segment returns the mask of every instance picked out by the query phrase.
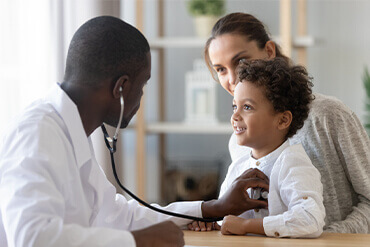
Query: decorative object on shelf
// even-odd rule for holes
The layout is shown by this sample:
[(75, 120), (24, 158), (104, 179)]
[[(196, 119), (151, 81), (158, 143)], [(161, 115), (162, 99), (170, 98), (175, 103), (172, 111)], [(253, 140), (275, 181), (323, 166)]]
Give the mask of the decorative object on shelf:
[(193, 71), (186, 72), (185, 79), (185, 85), (186, 89), (185, 94), (185, 104), (186, 102), (185, 111), (185, 122), (191, 124), (191, 123), (204, 124), (217, 124), (218, 122), (216, 116), (216, 84), (210, 74), (203, 60), (199, 59), (193, 61)]
[(366, 93), (365, 106), (365, 113), (364, 122), (364, 126), (369, 136), (370, 136), (370, 75), (367, 67), (365, 67), (363, 77), (363, 82), (365, 89)]
[(188, 10), (190, 14), (194, 17), (194, 22), (196, 33), (199, 37), (209, 37), (213, 26), (216, 22), (219, 17), (225, 13), (225, 0), (189, 0), (188, 5)]

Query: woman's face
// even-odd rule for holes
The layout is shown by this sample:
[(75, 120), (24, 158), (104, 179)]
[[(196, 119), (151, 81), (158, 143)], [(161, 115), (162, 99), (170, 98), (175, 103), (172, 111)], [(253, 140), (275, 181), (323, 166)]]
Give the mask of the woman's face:
[(209, 56), (212, 67), (216, 71), (219, 81), (224, 89), (234, 96), (234, 90), (237, 83), (236, 72), (235, 70), (241, 59), (251, 60), (252, 59), (270, 59), (275, 57), (275, 45), (272, 41), (267, 42), (264, 48), (260, 49), (257, 45), (256, 41), (248, 41), (247, 37), (237, 34), (224, 34), (217, 37), (210, 43), (209, 50)]

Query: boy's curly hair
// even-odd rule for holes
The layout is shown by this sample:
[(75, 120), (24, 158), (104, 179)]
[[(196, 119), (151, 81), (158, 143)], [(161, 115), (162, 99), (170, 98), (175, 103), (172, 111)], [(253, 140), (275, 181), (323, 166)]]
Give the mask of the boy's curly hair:
[(308, 116), (309, 112), (309, 105), (314, 98), (312, 91), (313, 84), (312, 81), (312, 77), (308, 76), (306, 69), (302, 66), (293, 66), (288, 64), (287, 61), (281, 58), (276, 58), (272, 60), (263, 60), (241, 61), (237, 68), (237, 74), (240, 82), (247, 81), (259, 87), (263, 87), (267, 98), (272, 104), (275, 111), (278, 112), (290, 111), (293, 117), (286, 138), (292, 137), (300, 128), (302, 128), (305, 120)]

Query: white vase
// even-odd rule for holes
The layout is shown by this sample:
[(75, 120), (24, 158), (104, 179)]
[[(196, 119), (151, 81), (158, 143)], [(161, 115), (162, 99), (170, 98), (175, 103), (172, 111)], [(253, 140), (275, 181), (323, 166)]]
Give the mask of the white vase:
[(197, 36), (200, 37), (204, 38), (205, 37), (209, 37), (211, 33), (211, 31), (215, 23), (217, 22), (218, 18), (219, 17), (213, 16), (209, 16), (206, 15), (202, 16), (195, 16), (194, 18), (194, 22), (196, 33)]

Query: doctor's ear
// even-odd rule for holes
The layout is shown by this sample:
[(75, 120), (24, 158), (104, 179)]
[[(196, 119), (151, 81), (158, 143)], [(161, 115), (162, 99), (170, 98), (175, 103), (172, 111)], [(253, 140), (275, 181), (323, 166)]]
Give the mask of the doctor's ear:
[(120, 77), (119, 77), (117, 81), (115, 83), (113, 89), (113, 94), (114, 98), (118, 98), (125, 94), (130, 88), (129, 77), (128, 75), (124, 75)]

